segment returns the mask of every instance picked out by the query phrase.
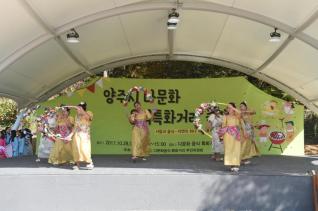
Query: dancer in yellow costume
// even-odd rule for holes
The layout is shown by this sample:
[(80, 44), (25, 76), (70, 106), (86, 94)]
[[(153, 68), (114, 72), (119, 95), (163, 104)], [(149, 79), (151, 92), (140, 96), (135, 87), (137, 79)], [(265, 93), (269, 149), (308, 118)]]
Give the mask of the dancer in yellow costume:
[(257, 114), (253, 111), (248, 110), (247, 104), (245, 102), (241, 102), (240, 104), (240, 108), (241, 118), (244, 122), (244, 131), (246, 132), (244, 137), (241, 142), (241, 154), (242, 164), (249, 164), (252, 162), (249, 159), (255, 156), (259, 156), (261, 154), (260, 153), (256, 145), (255, 140), (254, 127), (252, 121), (252, 115), (253, 115)]
[(230, 170), (234, 172), (238, 172), (241, 160), (241, 141), (241, 125), (244, 124), (242, 120), (241, 122), (239, 111), (236, 108), (235, 104), (230, 102), (227, 108), (227, 112), (228, 114), (224, 116), (222, 127), (220, 130), (220, 135), (225, 135), (223, 136), (224, 146), (224, 165), (226, 166), (230, 166)]
[(73, 157), (76, 164), (77, 165), (72, 168), (75, 170), (79, 169), (81, 163), (85, 163), (86, 165), (86, 169), (92, 170), (94, 167), (91, 157), (91, 149), (90, 126), (93, 118), (93, 114), (91, 111), (87, 111), (87, 105), (85, 102), (81, 102), (78, 106), (66, 106), (70, 108), (75, 108), (77, 112), (75, 119), (74, 132), (72, 143), (72, 145)]
[(70, 112), (69, 108), (63, 108), (58, 111), (57, 116), (57, 125), (55, 131), (56, 137), (55, 135), (55, 143), (52, 151), (49, 158), (49, 163), (53, 164), (54, 165), (58, 165), (68, 163), (74, 163), (73, 158), (72, 147), (72, 143), (71, 143), (73, 132), (72, 134), (74, 123), (74, 118), (70, 116), (69, 117)]
[(148, 124), (147, 120), (150, 120), (152, 117), (152, 115), (148, 110), (142, 109), (141, 105), (139, 102), (135, 102), (134, 105), (135, 108), (129, 118), (130, 123), (133, 124), (131, 143), (132, 161), (135, 162), (138, 157), (140, 157), (144, 160), (146, 160), (145, 156), (146, 157), (149, 156), (150, 150), (150, 136)]

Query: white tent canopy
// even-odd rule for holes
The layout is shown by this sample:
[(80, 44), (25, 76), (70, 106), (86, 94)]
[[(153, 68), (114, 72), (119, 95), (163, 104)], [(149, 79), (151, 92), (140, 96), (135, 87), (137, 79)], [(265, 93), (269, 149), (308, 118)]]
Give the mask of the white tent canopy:
[[(265, 81), (289, 93), (314, 111), (318, 112), (318, 58), (318, 0), (312, 0), (209, 0), (205, 1), (191, 0), (168, 1), (164, 0), (147, 1), (131, 0), (67, 0), (63, 1), (45, 0), (2, 0), (0, 11), (1, 34), (0, 45), (0, 95), (12, 98), (18, 102), (21, 107), (45, 100), (52, 95), (57, 93), (67, 86), (81, 79), (108, 69), (124, 65), (147, 61), (176, 60), (204, 62), (228, 67), (248, 74)], [(180, 15), (180, 21), (176, 30), (167, 30), (168, 15), (172, 8), (176, 8)], [(80, 43), (74, 44), (66, 42), (66, 34), (74, 27), (80, 37)], [(282, 35), (281, 41), (276, 43), (269, 42), (269, 34), (273, 31), (275, 26)]]

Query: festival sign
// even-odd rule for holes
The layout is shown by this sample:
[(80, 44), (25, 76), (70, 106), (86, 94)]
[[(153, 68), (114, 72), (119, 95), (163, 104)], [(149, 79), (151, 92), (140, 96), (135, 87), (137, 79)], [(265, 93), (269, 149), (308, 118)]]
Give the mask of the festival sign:
[[(245, 101), (249, 109), (257, 112), (253, 117), (255, 141), (262, 154), (304, 155), (304, 147), (303, 106), (293, 104), (271, 96), (258, 89), (241, 76), (232, 78), (194, 79), (101, 79), (74, 93), (59, 97), (50, 101), (44, 102), (42, 107), (55, 107), (61, 104), (76, 105), (82, 101), (86, 101), (88, 105), (88, 110), (92, 111), (94, 115), (91, 131), (92, 139), (92, 154), (130, 154), (130, 143), (132, 127), (128, 120), (128, 116), (133, 108), (133, 103), (137, 100), (141, 102), (143, 108), (156, 112), (152, 120), (149, 124), (151, 136), (151, 144), (152, 154), (209, 154), (213, 152), (211, 146), (211, 139), (207, 131), (203, 132), (194, 127), (194, 122), (198, 120), (197, 109), (203, 102), (205, 105), (216, 104), (223, 110), (228, 102), (235, 102), (238, 108), (241, 101)], [(200, 117), (200, 127), (205, 130), (207, 122), (208, 112), (204, 112)]]

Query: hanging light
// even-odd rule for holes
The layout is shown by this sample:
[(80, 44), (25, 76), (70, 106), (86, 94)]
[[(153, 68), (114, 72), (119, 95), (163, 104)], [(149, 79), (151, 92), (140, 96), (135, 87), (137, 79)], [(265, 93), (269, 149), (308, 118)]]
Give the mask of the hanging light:
[(106, 78), (108, 78), (108, 70), (105, 70), (103, 73), (103, 77)]
[(177, 23), (169, 23), (168, 21), (167, 26), (168, 30), (173, 30), (177, 28)]
[(68, 32), (66, 36), (67, 42), (72, 43), (78, 43), (80, 42), (79, 38), (79, 34), (76, 32), (74, 28), (72, 28), (69, 33)]
[(175, 11), (177, 10), (174, 8), (173, 7), (172, 11), (168, 16), (168, 23), (178, 23), (179, 21), (179, 13)]
[(168, 17), (167, 26), (168, 30), (175, 30), (177, 27), (177, 25), (179, 21), (179, 13), (175, 11), (177, 10), (174, 7), (170, 13), (169, 13)]
[(270, 33), (270, 37), (269, 41), (272, 42), (279, 42), (281, 37), (281, 34), (277, 32), (277, 28), (275, 28), (275, 31)]

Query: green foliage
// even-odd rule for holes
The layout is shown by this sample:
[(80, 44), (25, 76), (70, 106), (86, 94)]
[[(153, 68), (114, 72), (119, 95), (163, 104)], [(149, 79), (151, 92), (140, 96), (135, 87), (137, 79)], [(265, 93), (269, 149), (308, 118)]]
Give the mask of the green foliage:
[(305, 140), (306, 144), (318, 144), (318, 115), (313, 112), (309, 110), (305, 110), (304, 124)]
[(193, 62), (183, 61), (158, 61), (156, 62), (139, 63), (137, 64), (129, 65), (113, 69), (109, 72), (109, 76), (115, 78), (154, 78), (152, 79), (165, 78), (179, 79), (186, 78), (209, 78), (228, 77), (243, 76), (254, 85), (268, 94), (286, 100), (293, 101), (299, 103), (291, 96), (271, 85), (265, 82), (258, 79), (237, 71), (228, 68), (210, 64)]
[(84, 79), (79, 81), (64, 89), (61, 92), (54, 95), (49, 98), (49, 100), (52, 100), (60, 96), (64, 96), (68, 94), (66, 93), (73, 92), (74, 92), (80, 89), (84, 88), (94, 81), (95, 79), (95, 81), (100, 78), (96, 76), (92, 76), (90, 77), (84, 78)]
[(8, 127), (6, 126), (11, 126), (14, 122), (16, 118), (17, 110), (17, 104), (12, 100), (5, 98), (0, 98), (0, 127), (3, 128)]

